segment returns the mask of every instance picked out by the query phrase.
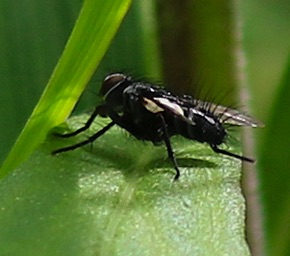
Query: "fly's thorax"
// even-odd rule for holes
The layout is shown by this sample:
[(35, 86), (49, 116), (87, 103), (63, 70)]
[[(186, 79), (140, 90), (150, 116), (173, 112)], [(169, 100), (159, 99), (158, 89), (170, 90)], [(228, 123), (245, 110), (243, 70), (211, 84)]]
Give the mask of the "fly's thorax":
[(113, 73), (115, 74), (108, 75), (104, 80), (102, 86), (100, 90), (100, 93), (104, 98), (106, 105), (112, 109), (117, 112), (122, 111), (123, 101), (123, 93), (126, 88), (132, 84), (131, 77), (118, 73)]

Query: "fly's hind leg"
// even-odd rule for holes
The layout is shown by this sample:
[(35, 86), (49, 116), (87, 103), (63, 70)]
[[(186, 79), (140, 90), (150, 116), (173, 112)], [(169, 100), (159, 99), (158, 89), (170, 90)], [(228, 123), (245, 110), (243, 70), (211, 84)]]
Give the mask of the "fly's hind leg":
[(249, 163), (254, 163), (255, 161), (256, 160), (247, 157), (238, 155), (219, 148), (218, 147), (217, 145), (210, 145), (214, 152), (225, 155), (239, 159), (242, 161), (251, 162)]

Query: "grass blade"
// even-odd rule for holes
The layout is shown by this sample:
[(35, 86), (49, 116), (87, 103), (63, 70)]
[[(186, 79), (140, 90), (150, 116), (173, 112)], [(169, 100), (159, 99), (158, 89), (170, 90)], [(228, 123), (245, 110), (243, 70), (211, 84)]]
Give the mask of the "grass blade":
[(101, 0), (86, 0), (84, 4), (74, 29), (62, 56), (39, 102), (35, 108), (30, 118), (3, 165), (0, 173), (0, 177), (4, 176), (25, 160), (44, 139), (47, 133), (51, 128), (65, 120), (70, 113), (93, 73), (100, 62), (130, 5), (131, 0), (113, 0), (109, 1)]

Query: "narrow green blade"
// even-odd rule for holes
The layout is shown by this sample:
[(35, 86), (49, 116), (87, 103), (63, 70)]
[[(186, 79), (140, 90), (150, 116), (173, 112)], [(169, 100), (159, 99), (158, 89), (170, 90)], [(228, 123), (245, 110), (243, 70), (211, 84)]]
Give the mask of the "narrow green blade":
[(65, 120), (70, 113), (84, 89), (87, 83), (104, 55), (113, 37), (121, 23), (130, 5), (131, 0), (86, 0), (84, 4), (71, 36), (60, 60), (56, 68), (53, 73), (45, 91), (22, 132), (1, 169), (0, 177), (4, 176), (29, 157), (34, 150), (44, 139), (47, 133), (51, 128)]

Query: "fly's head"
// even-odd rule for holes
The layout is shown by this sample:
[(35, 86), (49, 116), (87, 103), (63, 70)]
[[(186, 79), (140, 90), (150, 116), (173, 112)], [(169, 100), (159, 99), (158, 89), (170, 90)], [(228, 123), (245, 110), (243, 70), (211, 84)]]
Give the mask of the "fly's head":
[[(126, 88), (132, 84), (131, 77), (125, 75), (120, 73), (114, 73), (105, 77), (100, 90), (100, 93), (103, 97), (105, 101), (105, 105), (113, 110), (117, 112), (121, 112), (123, 109), (123, 93)], [(105, 111), (102, 115), (102, 116), (106, 116), (106, 115)]]

